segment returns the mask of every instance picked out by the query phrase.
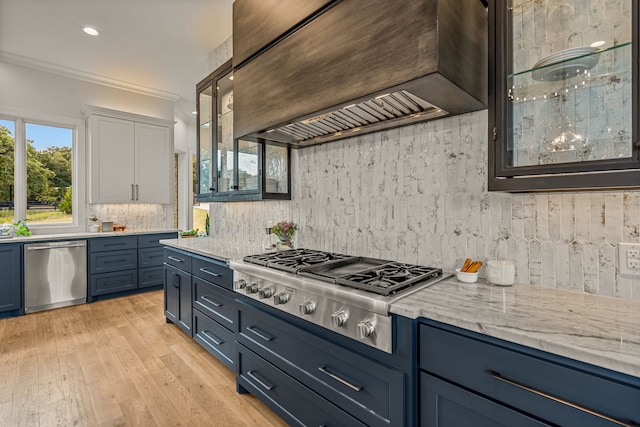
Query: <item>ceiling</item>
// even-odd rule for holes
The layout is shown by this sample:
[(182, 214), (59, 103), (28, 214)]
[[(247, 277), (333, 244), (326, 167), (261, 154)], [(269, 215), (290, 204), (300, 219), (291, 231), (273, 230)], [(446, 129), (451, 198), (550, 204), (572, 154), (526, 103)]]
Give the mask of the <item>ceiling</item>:
[[(195, 84), (209, 73), (209, 53), (232, 34), (232, 0), (0, 0), (0, 60), (25, 65), (169, 99), (176, 100), (176, 110), (189, 115), (195, 109)], [(97, 28), (101, 33), (97, 38), (84, 34), (82, 28), (88, 25)]]

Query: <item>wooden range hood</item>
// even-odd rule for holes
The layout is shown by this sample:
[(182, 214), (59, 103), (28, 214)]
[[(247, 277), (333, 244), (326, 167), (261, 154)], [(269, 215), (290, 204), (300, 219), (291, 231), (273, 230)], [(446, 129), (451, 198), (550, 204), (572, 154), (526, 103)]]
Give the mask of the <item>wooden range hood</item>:
[[(234, 137), (239, 138), (274, 141), (302, 147), (442, 117), (484, 109), (487, 103), (487, 12), (479, 0), (415, 0), (404, 2), (390, 2), (386, 0), (338, 0), (331, 2), (252, 55), (243, 55), (240, 62), (234, 64)], [(234, 7), (234, 50), (237, 40), (244, 41), (236, 33), (237, 13), (246, 13), (246, 7)], [(253, 0), (236, 0), (236, 4), (245, 5)], [(242, 29), (243, 33), (252, 29), (245, 25)]]

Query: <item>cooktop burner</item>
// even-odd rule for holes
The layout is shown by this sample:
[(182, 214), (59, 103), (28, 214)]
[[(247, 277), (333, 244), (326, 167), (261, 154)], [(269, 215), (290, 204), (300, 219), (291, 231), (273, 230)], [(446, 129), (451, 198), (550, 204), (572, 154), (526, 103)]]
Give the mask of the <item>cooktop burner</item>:
[(442, 270), (428, 267), (393, 262), (363, 271), (336, 278), (336, 283), (358, 289), (360, 289), (384, 295), (389, 295), (422, 281), (438, 277), (442, 275)]
[(292, 273), (303, 275), (327, 282), (388, 296), (417, 283), (442, 276), (442, 270), (435, 268), (368, 258), (359, 257), (336, 253), (305, 249), (296, 249), (285, 251), (261, 254), (244, 257), (245, 262), (251, 263)]

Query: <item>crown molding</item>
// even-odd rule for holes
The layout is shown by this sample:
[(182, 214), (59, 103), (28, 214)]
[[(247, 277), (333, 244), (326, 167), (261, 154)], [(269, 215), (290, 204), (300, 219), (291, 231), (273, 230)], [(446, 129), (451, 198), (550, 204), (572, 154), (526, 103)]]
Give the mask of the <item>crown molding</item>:
[(37, 70), (51, 73), (84, 81), (140, 94), (168, 100), (175, 102), (181, 97), (178, 94), (147, 87), (123, 81), (78, 70), (71, 68), (27, 57), (3, 51), (0, 51), (0, 61)]

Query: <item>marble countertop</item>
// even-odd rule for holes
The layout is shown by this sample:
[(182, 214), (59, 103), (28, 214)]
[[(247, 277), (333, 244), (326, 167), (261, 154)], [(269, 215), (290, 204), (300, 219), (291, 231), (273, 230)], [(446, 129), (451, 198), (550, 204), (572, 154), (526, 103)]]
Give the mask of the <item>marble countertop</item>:
[(451, 277), (408, 296), (391, 305), (390, 312), (411, 318), (426, 318), (563, 356), (635, 376), (640, 378), (640, 301), (634, 301), (529, 285), (517, 285), (510, 287), (501, 287), (489, 285), (482, 281), (475, 284), (462, 283)]
[(124, 231), (114, 232), (80, 232), (51, 234), (41, 234), (29, 236), (18, 236), (10, 238), (4, 238), (0, 239), (0, 244), (5, 243), (27, 243), (48, 240), (59, 240), (80, 239), (106, 237), (147, 234), (157, 234), (175, 232), (179, 231), (175, 229), (125, 229)]
[(241, 241), (229, 239), (220, 239), (209, 237), (202, 237), (198, 238), (185, 238), (161, 240), (159, 243), (172, 247), (228, 263), (230, 260), (241, 260), (244, 256), (267, 252), (262, 246), (260, 242), (245, 241)]

